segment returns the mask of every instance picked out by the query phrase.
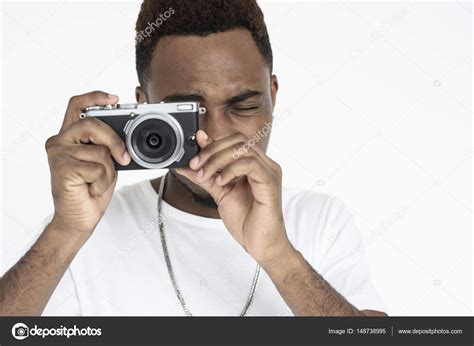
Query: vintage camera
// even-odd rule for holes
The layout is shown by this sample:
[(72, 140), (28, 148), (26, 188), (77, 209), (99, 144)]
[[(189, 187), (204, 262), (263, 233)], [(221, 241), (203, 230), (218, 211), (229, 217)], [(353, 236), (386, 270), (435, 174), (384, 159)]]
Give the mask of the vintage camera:
[(156, 169), (180, 167), (188, 166), (189, 161), (200, 151), (195, 139), (195, 135), (199, 127), (199, 115), (204, 114), (206, 110), (197, 102), (187, 102), (163, 103), (155, 104), (123, 104), (88, 107), (81, 115), (81, 119), (88, 117), (95, 117), (109, 125), (125, 142), (132, 161), (128, 166), (122, 166), (114, 161), (117, 170)]

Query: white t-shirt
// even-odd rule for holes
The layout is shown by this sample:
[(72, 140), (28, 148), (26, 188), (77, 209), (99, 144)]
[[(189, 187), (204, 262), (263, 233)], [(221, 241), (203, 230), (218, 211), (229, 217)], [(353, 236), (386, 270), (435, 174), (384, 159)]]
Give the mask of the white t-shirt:
[[(157, 222), (157, 193), (147, 180), (134, 185), (123, 187), (115, 192), (107, 211), (92, 235), (74, 259), (51, 298), (43, 315), (59, 315), (182, 316), (184, 312), (173, 289), (164, 258)], [(176, 279), (187, 306), (194, 316), (235, 316), (239, 315), (247, 299), (257, 264), (227, 230), (220, 219), (210, 219), (186, 213), (164, 202), (162, 206), (167, 244)], [(328, 195), (283, 188), (283, 210), (285, 224), (289, 239), (316, 271), (353, 305), (362, 310), (367, 309), (385, 311), (371, 282), (369, 269), (364, 256), (361, 238), (350, 214), (340, 201)], [(262, 270), (252, 303), (246, 315), (258, 316), (289, 316), (293, 315), (267, 274)]]

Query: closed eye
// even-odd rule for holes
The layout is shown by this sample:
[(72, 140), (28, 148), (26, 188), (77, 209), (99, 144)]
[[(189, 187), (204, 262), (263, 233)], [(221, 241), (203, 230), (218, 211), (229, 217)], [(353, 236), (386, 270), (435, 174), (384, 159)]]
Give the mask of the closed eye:
[(243, 106), (234, 106), (230, 108), (230, 112), (236, 116), (243, 117), (252, 117), (257, 116), (260, 114), (261, 106), (259, 105), (250, 105), (246, 106), (242, 105)]
[(244, 106), (240, 107), (234, 107), (234, 109), (240, 111), (244, 111), (253, 110), (259, 108), (259, 106)]

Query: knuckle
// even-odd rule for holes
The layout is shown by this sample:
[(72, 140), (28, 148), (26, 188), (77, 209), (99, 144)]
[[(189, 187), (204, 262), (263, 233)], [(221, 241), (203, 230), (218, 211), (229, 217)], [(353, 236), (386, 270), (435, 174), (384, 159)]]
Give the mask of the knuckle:
[(92, 118), (86, 118), (73, 124), (73, 126), (77, 126), (78, 129), (85, 135), (90, 135), (92, 131), (93, 128), (97, 126), (97, 121), (99, 120)]
[(97, 176), (102, 177), (102, 176), (106, 176), (106, 169), (104, 165), (100, 164), (96, 164), (95, 167), (95, 172)]
[(73, 106), (77, 104), (80, 99), (81, 96), (79, 95), (75, 95), (73, 96), (69, 99), (68, 106)]
[(279, 177), (281, 177), (283, 172), (282, 169), (282, 168), (278, 163), (271, 159), (269, 159), (271, 165), (274, 170)]
[(280, 178), (282, 176), (283, 172), (281, 166), (278, 165), (277, 168), (277, 172)]
[(275, 166), (277, 177), (280, 178), (281, 178), (283, 173), (282, 169), (280, 165), (276, 164), (276, 168)]
[(61, 156), (61, 154), (63, 154), (65, 150), (61, 146), (55, 145), (54, 145), (50, 147), (49, 148), (47, 152), (48, 157), (50, 160), (54, 160), (56, 158)]
[(48, 152), (56, 142), (57, 138), (57, 135), (56, 135), (49, 137), (45, 142), (45, 150)]
[(250, 165), (255, 165), (259, 163), (259, 160), (257, 158), (253, 156), (250, 156), (245, 158), (246, 162)]
[(99, 185), (98, 182), (94, 182), (93, 184), (90, 184), (90, 192), (92, 196), (100, 196), (102, 193), (102, 189)]
[(282, 173), (282, 167), (277, 163), (275, 163), (276, 168), (278, 173), (281, 175)]
[(85, 128), (88, 128), (92, 126), (96, 126), (97, 124), (97, 119), (90, 117), (85, 117), (87, 118), (83, 119), (79, 122), (77, 122), (78, 126), (81, 126)]
[(247, 139), (247, 138), (243, 133), (239, 132), (238, 132), (234, 135), (235, 137), (235, 138), (241, 142), (245, 142)]

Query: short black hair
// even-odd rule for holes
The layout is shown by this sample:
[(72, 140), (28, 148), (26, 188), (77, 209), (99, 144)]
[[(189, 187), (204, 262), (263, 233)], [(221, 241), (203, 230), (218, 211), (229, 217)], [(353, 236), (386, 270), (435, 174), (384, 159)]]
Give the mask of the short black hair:
[(140, 84), (144, 86), (148, 76), (150, 63), (155, 49), (161, 37), (172, 35), (197, 36), (206, 36), (213, 33), (218, 33), (240, 28), (247, 29), (251, 34), (266, 64), (272, 73), (273, 63), (272, 51), (263, 13), (255, 0), (143, 0), (136, 24), (136, 67)]

